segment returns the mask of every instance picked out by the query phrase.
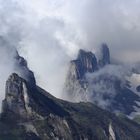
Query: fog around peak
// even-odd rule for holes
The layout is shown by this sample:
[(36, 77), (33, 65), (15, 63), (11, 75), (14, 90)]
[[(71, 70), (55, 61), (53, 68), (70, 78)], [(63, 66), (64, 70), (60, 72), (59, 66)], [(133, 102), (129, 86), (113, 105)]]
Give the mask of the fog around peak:
[[(34, 71), (37, 80), (37, 84), (41, 86), (59, 98), (61, 92), (67, 71), (70, 60), (75, 59), (79, 49), (84, 49), (96, 53), (100, 45), (105, 42), (109, 46), (112, 58), (112, 59), (123, 62), (130, 63), (138, 62), (140, 59), (139, 50), (140, 52), (140, 38), (139, 40), (140, 32), (140, 8), (139, 10), (140, 1), (136, 0), (119, 0), (115, 1), (111, 0), (58, 0), (39, 0), (0, 0), (0, 36), (3, 36), (10, 44), (11, 48), (16, 48), (19, 52), (28, 62), (29, 67)], [(11, 60), (9, 56), (12, 52), (2, 52), (3, 44), (0, 47), (0, 53), (1, 57), (0, 62), (1, 71), (0, 69), (1, 77), (2, 81), (6, 81), (7, 76), (13, 71), (13, 68)], [(9, 62), (5, 66), (5, 61)], [(7, 59), (3, 61), (3, 57)], [(2, 83), (2, 87), (4, 86)]]

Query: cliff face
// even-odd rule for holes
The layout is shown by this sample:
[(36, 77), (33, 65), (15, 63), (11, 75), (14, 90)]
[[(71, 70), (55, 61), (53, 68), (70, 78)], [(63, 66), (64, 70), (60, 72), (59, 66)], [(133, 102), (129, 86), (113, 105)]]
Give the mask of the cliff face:
[(119, 118), (112, 114), (99, 108), (94, 105), (90, 103), (72, 103), (61, 100), (54, 97), (39, 87), (36, 86), (32, 89), (25, 80), (14, 73), (9, 78), (6, 83), (6, 94), (5, 99), (3, 103), (3, 111), (1, 115), (0, 122), (0, 139), (3, 140), (54, 140), (98, 140), (139, 140), (140, 135), (139, 130), (140, 132), (140, 125), (137, 124), (123, 117)]
[(73, 61), (73, 64), (75, 62), (77, 64), (76, 62), (80, 62), (78, 63), (82, 65), (78, 65), (80, 66), (76, 68), (79, 69), (79, 74), (80, 72), (79, 78), (82, 78), (86, 72), (93, 72), (97, 70), (98, 69), (97, 60), (95, 56), (92, 52), (87, 52), (83, 50), (79, 50), (79, 51), (78, 55), (77, 60)]
[(83, 78), (85, 73), (88, 72), (93, 72), (97, 70), (98, 69), (97, 60), (95, 56), (92, 52), (87, 52), (83, 50), (79, 50), (78, 56), (76, 60), (71, 61), (70, 65), (70, 69), (69, 73), (73, 78), (78, 79), (79, 79)]
[[(91, 52), (87, 52), (83, 50), (79, 50), (77, 59), (76, 60), (72, 60), (70, 63), (69, 71), (67, 76), (66, 83), (64, 90), (64, 92), (63, 96), (66, 98), (70, 99), (70, 100), (75, 102), (76, 101), (80, 101), (78, 100), (84, 101), (86, 100), (86, 96), (85, 92), (87, 84), (85, 79), (85, 75), (86, 73), (90, 73), (94, 72), (98, 70), (98, 65), (96, 56)], [(74, 94), (73, 92), (74, 90)]]
[(20, 116), (24, 117), (22, 118), (27, 118), (31, 112), (31, 108), (29, 106), (30, 102), (27, 89), (26, 82), (15, 73), (13, 74), (12, 74), (9, 78), (6, 83), (5, 100), (3, 100), (2, 109), (2, 113), (4, 114), (8, 112), (12, 112), (19, 115)]
[(98, 71), (98, 70), (106, 65), (110, 64), (110, 54), (108, 46), (105, 44), (104, 43), (101, 47), (100, 58), (98, 61), (96, 57), (92, 52), (88, 52), (84, 50), (79, 50), (78, 55), (76, 60), (72, 60), (70, 63), (69, 69), (66, 80), (64, 90), (63, 97), (64, 95), (65, 99), (75, 102), (82, 101), (88, 101), (88, 97), (87, 92), (88, 82), (86, 79), (86, 74), (89, 73), (93, 73)]
[[(100, 51), (100, 54), (97, 60), (96, 56), (91, 52), (87, 52), (83, 50), (79, 51), (77, 59), (70, 62), (70, 65), (66, 80), (64, 89), (63, 93), (63, 97), (67, 100), (74, 102), (78, 102), (82, 101), (87, 102), (91, 102), (103, 108), (115, 113), (117, 112), (122, 113), (127, 115), (131, 115), (135, 114), (140, 107), (140, 96), (139, 96), (132, 91), (128, 86), (129, 81), (127, 81), (127, 79), (121, 77), (114, 73), (113, 72), (116, 67), (119, 70), (116, 65), (110, 63), (110, 52), (108, 47), (106, 44), (102, 44)], [(121, 71), (119, 71), (115, 70), (116, 73), (121, 73)]]

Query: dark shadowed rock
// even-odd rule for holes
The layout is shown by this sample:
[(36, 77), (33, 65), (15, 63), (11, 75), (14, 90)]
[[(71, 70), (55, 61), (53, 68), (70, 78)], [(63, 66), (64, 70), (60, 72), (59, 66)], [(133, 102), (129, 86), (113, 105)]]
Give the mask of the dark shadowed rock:
[(96, 56), (91, 52), (87, 52), (83, 50), (79, 50), (78, 56), (77, 59), (81, 64), (82, 65), (81, 69), (83, 69), (83, 74), (87, 72), (93, 72), (97, 70), (98, 68)]
[[(140, 134), (140, 126), (134, 122), (126, 118), (119, 118), (112, 114), (106, 111), (101, 109), (90, 103), (72, 103), (61, 100), (54, 97), (39, 87), (33, 88), (35, 89), (30, 89), (30, 87), (26, 81), (14, 73), (9, 78), (6, 83), (6, 96), (4, 101), (6, 105), (3, 109), (0, 120), (0, 139), (3, 140), (47, 140), (82, 140), (80, 139), (94, 140), (139, 140)], [(28, 115), (29, 113), (27, 107), (27, 99), (26, 101), (27, 94), (30, 102), (30, 109), (33, 115)], [(26, 83), (27, 90), (24, 90), (23, 84)]]
[(76, 60), (71, 61), (70, 66), (70, 71), (68, 72), (72, 73), (75, 78), (79, 79), (84, 78), (82, 77), (86, 74), (84, 73), (91, 72), (89, 73), (96, 71), (98, 69), (97, 60), (95, 56), (92, 52), (87, 52), (83, 50), (79, 50), (78, 56)]
[(15, 73), (13, 73), (6, 82), (5, 99), (4, 101), (3, 99), (2, 109), (2, 113), (4, 114), (8, 112), (12, 112), (16, 114), (17, 114), (23, 118), (27, 118), (28, 116), (31, 112), (31, 108), (29, 106), (29, 102), (30, 102), (27, 89), (26, 82), (25, 80), (24, 80)]
[(99, 65), (102, 67), (108, 64), (110, 64), (110, 52), (108, 46), (106, 44), (102, 44), (101, 49), (101, 55), (100, 53), (101, 57), (100, 55)]

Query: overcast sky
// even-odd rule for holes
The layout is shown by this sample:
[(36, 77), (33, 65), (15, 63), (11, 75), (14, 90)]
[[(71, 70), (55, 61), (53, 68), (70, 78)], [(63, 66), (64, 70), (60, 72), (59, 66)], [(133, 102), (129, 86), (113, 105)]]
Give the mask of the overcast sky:
[[(120, 60), (124, 62), (136, 62), (140, 60), (140, 7), (140, 0), (105, 0), (0, 0), (0, 35), (5, 37), (11, 43), (11, 47), (15, 46), (18, 50), (20, 54), (28, 60), (29, 66), (35, 73), (37, 79), (37, 83), (42, 86), (47, 90), (51, 92), (54, 96), (60, 97), (61, 90), (63, 85), (67, 70), (69, 61), (75, 58), (78, 50), (81, 48), (95, 52), (97, 50), (101, 43), (106, 42), (110, 48), (111, 54), (114, 58)], [(1, 67), (0, 74), (3, 70), (8, 68), (1, 65)], [(2, 80), (1, 83), (5, 80), (6, 76), (0, 75)], [(11, 65), (9, 65), (9, 69), (8, 74), (12, 71)], [(2, 52), (1, 55), (2, 58)]]

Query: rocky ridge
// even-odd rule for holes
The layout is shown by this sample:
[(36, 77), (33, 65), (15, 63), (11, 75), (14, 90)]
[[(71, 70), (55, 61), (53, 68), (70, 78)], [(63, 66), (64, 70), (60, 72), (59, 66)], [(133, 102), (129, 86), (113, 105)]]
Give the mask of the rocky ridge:
[(17, 75), (18, 74), (13, 73), (9, 78), (6, 83), (6, 94), (5, 98), (3, 102), (3, 110), (1, 114), (0, 123), (0, 140), (8, 140), (6, 139), (14, 140), (63, 140), (61, 139), (70, 140), (103, 140), (101, 139), (108, 140), (139, 140), (140, 135), (139, 130), (140, 132), (140, 125), (124, 117), (119, 117), (119, 118), (112, 114), (106, 111), (101, 109), (94, 105), (90, 103), (72, 103), (58, 99), (54, 97), (44, 90), (37, 86), (31, 88), (25, 80)]
[[(114, 69), (119, 67), (119, 65), (111, 63), (110, 56), (110, 52), (108, 47), (106, 44), (102, 44), (101, 49), (101, 51), (98, 60), (96, 57), (92, 52), (87, 52), (83, 50), (79, 51), (77, 59), (70, 62), (70, 65), (65, 84), (63, 94), (66, 100), (72, 101), (73, 102), (77, 102), (81, 101), (86, 102), (91, 102), (97, 105), (102, 108), (110, 111), (114, 113), (122, 113), (129, 116), (134, 117), (134, 114), (137, 113), (138, 108), (140, 108), (140, 96), (135, 93), (129, 86), (129, 82), (127, 79), (123, 79), (123, 77), (118, 77), (117, 74), (113, 73)], [(119, 73), (120, 72), (115, 70), (115, 72)], [(91, 55), (93, 59), (91, 59)], [(120, 70), (122, 69), (117, 69)]]

